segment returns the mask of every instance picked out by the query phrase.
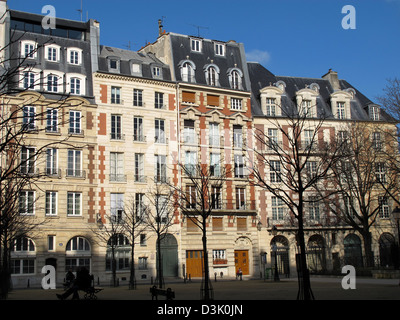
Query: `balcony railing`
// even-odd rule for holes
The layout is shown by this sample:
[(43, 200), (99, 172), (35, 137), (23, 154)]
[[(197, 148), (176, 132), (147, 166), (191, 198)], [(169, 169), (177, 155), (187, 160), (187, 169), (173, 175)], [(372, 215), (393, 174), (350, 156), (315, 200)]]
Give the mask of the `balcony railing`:
[(110, 174), (110, 181), (113, 182), (126, 182), (127, 180), (127, 176), (123, 174)]
[(66, 177), (81, 178), (83, 178), (83, 180), (86, 176), (86, 171), (84, 170), (67, 169), (66, 169)]

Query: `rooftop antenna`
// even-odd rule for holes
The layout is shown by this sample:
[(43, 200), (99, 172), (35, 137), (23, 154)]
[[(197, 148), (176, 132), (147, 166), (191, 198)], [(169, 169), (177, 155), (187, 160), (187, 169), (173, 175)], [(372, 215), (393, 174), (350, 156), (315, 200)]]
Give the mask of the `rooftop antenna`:
[(207, 27), (205, 27), (197, 25), (189, 24), (192, 26), (196, 28), (197, 28), (198, 32), (198, 37), (202, 37), (200, 35), (200, 28), (205, 29), (210, 29)]
[(81, 20), (82, 23), (83, 19), (83, 15), (82, 17), (83, 13), (83, 0), (81, 0), (81, 8), (76, 10), (79, 12), (80, 12)]

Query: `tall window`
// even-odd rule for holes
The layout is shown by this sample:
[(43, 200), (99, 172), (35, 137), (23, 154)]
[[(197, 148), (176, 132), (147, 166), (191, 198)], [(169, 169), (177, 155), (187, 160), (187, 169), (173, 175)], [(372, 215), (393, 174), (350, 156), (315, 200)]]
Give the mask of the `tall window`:
[(346, 117), (345, 102), (337, 102), (337, 118), (340, 119), (345, 119)]
[(111, 139), (116, 140), (121, 140), (123, 139), (122, 132), (122, 116), (120, 115), (111, 115)]
[(58, 150), (55, 148), (48, 148), (46, 151), (46, 174), (51, 176), (58, 175)]
[(53, 191), (46, 191), (45, 208), (45, 214), (48, 216), (53, 216), (57, 215), (57, 192)]
[(71, 64), (78, 65), (80, 64), (80, 51), (71, 49), (70, 51), (69, 49), (69, 58), (68, 62)]
[(219, 75), (217, 69), (214, 67), (209, 67), (206, 72), (206, 74), (207, 84), (211, 86), (218, 86), (219, 84)]
[(134, 141), (138, 141), (141, 142), (145, 141), (144, 135), (143, 124), (143, 118), (141, 117), (134, 117), (133, 121), (134, 123)]
[(211, 153), (210, 156), (210, 176), (217, 177), (218, 177), (221, 175), (221, 171), (220, 154), (218, 153)]
[(186, 151), (185, 154), (185, 170), (187, 175), (194, 176), (196, 175), (196, 170), (197, 156), (196, 152), (192, 151)]
[(158, 109), (164, 109), (164, 94), (159, 92), (155, 92), (155, 108)]
[(121, 104), (121, 88), (119, 87), (113, 87), (112, 85), (111, 90), (111, 103), (116, 104)]
[(246, 207), (245, 188), (243, 188), (239, 187), (241, 188), (236, 188), (236, 209), (241, 210), (245, 210), (246, 208)]
[(26, 89), (33, 89), (35, 85), (36, 76), (34, 72), (28, 71), (27, 71), (23, 73), (23, 88)]
[(242, 148), (243, 146), (243, 138), (242, 127), (240, 126), (234, 125), (233, 128), (233, 144), (234, 148)]
[(370, 105), (369, 108), (369, 115), (371, 120), (378, 121), (380, 120), (380, 110), (379, 106), (375, 105)]
[(196, 82), (195, 81), (195, 72), (194, 68), (192, 64), (188, 62), (186, 62), (182, 65), (181, 72), (182, 81), (192, 83)]
[(388, 218), (390, 217), (389, 202), (387, 197), (382, 197), (382, 196), (378, 198), (379, 204), (379, 217), (382, 218)]
[(314, 130), (304, 130), (304, 148), (307, 149), (311, 149), (315, 146), (313, 145), (314, 139)]
[(144, 167), (144, 154), (139, 153), (135, 153), (135, 181), (138, 182), (145, 182)]
[(281, 182), (281, 165), (280, 161), (270, 161), (270, 182)]
[(135, 210), (136, 216), (138, 219), (142, 219), (144, 214), (145, 209), (144, 198), (145, 195), (142, 193), (136, 193), (135, 196)]
[(36, 128), (35, 121), (35, 107), (33, 106), (24, 106), (23, 109), (23, 125), (25, 130), (33, 130)]
[(197, 52), (201, 52), (202, 48), (201, 43), (202, 45), (201, 40), (197, 39), (191, 39), (191, 50)]
[(379, 132), (373, 132), (373, 139), (372, 144), (373, 142), (373, 148), (377, 151), (381, 151), (382, 149), (383, 144), (381, 138), (381, 133)]
[(111, 218), (114, 223), (118, 223), (122, 222), (123, 218), (124, 206), (124, 194), (120, 193), (111, 193), (110, 196), (110, 210)]
[(241, 90), (242, 88), (242, 78), (238, 71), (232, 71), (231, 75), (230, 76), (231, 84), (231, 88), (237, 90)]
[(49, 61), (57, 62), (56, 61), (58, 60), (57, 55), (57, 48), (53, 47), (47, 47), (47, 57)]
[(244, 178), (244, 165), (243, 156), (241, 155), (234, 155), (234, 165), (235, 177), (238, 178)]
[(78, 216), (82, 215), (82, 205), (81, 207), (82, 201), (82, 194), (78, 192), (68, 192), (67, 195), (67, 215), (70, 216)]
[(155, 143), (166, 143), (165, 132), (165, 121), (161, 119), (155, 119)]
[(315, 178), (317, 174), (317, 162), (315, 161), (307, 161), (306, 164), (306, 169), (307, 179), (309, 180)]
[(58, 92), (59, 79), (60, 78), (56, 75), (51, 74), (47, 76), (47, 91), (52, 92)]
[(275, 116), (276, 114), (276, 99), (272, 98), (266, 98), (266, 106), (265, 115), (270, 116)]
[(21, 191), (19, 195), (19, 214), (22, 215), (34, 215), (35, 213), (35, 208), (34, 204), (35, 200), (35, 192), (33, 191)]
[(222, 196), (221, 187), (216, 187), (212, 186), (211, 189), (211, 207), (214, 209), (222, 209)]
[(220, 138), (219, 127), (218, 123), (210, 123), (209, 128), (209, 145), (212, 146), (218, 147), (220, 144)]
[(34, 174), (35, 172), (35, 157), (36, 149), (32, 147), (22, 147), (21, 152), (21, 162), (20, 169), (21, 173), (26, 174)]
[(68, 150), (68, 160), (67, 176), (74, 177), (83, 177), (82, 164), (82, 151), (80, 150), (70, 150), (72, 149)]
[(143, 90), (135, 89), (133, 91), (133, 106), (138, 106), (142, 107), (143, 105)]
[(81, 112), (79, 111), (70, 111), (69, 114), (69, 133), (72, 134), (80, 134), (82, 133), (81, 128)]
[(299, 105), (299, 116), (302, 117), (306, 118), (310, 118), (314, 117), (314, 114), (312, 106), (311, 100), (304, 100), (301, 103), (300, 107)]
[(376, 181), (382, 183), (386, 183), (386, 174), (385, 163), (381, 162), (377, 163), (376, 163), (375, 167), (375, 171)]
[(117, 182), (122, 182), (126, 181), (126, 177), (124, 173), (124, 153), (112, 152), (110, 154), (110, 181)]
[(186, 188), (186, 208), (195, 208), (196, 206), (196, 187), (192, 185), (187, 185)]
[(278, 129), (272, 128), (268, 128), (267, 133), (268, 131), (268, 137), (267, 135), (268, 141), (267, 139), (267, 144), (269, 148), (269, 149), (273, 150), (277, 150), (278, 146)]
[(275, 197), (277, 196), (273, 196), (271, 197), (272, 205), (272, 217), (273, 221), (279, 221), (284, 219), (284, 204), (281, 198)]
[(193, 120), (184, 120), (184, 143), (187, 144), (196, 144), (196, 138), (195, 125)]
[(74, 77), (70, 79), (70, 93), (73, 94), (80, 95), (81, 93), (81, 79)]
[(155, 181), (158, 182), (166, 182), (166, 156), (164, 155), (155, 155)]
[(48, 108), (47, 111), (47, 116), (46, 131), (49, 132), (58, 132), (58, 109)]
[(320, 220), (320, 206), (316, 196), (310, 196), (308, 200), (309, 201), (308, 206), (308, 215), (310, 220), (313, 220), (319, 222)]

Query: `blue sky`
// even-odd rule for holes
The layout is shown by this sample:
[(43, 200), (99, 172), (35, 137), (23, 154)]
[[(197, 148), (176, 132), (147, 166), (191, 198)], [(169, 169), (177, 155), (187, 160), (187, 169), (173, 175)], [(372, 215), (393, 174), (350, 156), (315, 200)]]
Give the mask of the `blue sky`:
[[(86, 17), (98, 20), (101, 26), (101, 44), (123, 48), (139, 49), (147, 43), (155, 41), (158, 35), (158, 19), (163, 19), (164, 29), (168, 32), (201, 36), (205, 38), (225, 41), (232, 40), (243, 43), (249, 60), (259, 62), (276, 75), (320, 78), (330, 68), (339, 73), (339, 78), (345, 79), (372, 100), (381, 94), (388, 78), (400, 77), (400, 0), (251, 0), (204, 0), (200, 1), (180, 0), (151, 0), (145, 1), (129, 0), (83, 0), (83, 21)], [(8, 0), (8, 4), (11, 9), (37, 13), (41, 13), (43, 5), (54, 5), (57, 17), (78, 20), (82, 19), (80, 14), (81, 0)], [(341, 11), (344, 5), (352, 5), (355, 9), (356, 29), (342, 29), (342, 19), (347, 15)]]

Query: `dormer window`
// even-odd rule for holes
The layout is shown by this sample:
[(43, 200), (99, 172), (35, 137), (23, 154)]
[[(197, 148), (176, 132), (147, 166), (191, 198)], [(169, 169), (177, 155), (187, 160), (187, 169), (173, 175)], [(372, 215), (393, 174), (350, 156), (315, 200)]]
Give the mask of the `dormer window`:
[(221, 43), (215, 43), (214, 47), (215, 51), (215, 55), (220, 56), (225, 56), (225, 45)]
[(241, 90), (243, 89), (242, 82), (243, 73), (239, 69), (236, 68), (228, 70), (228, 76), (231, 88), (237, 90)]
[(114, 72), (119, 72), (120, 70), (120, 62), (118, 58), (116, 57), (109, 57), (108, 59), (108, 63), (109, 71)]
[(380, 107), (377, 105), (370, 105), (369, 108), (369, 116), (371, 120), (378, 121), (380, 120)]
[(196, 68), (193, 62), (187, 60), (180, 64), (181, 71), (181, 75), (182, 81), (190, 83), (195, 83), (195, 72)]
[(192, 39), (190, 40), (191, 46), (191, 51), (196, 52), (201, 52), (202, 50), (202, 43), (200, 39)]
[(312, 101), (310, 100), (304, 100), (300, 103), (298, 112), (300, 117), (311, 118), (315, 117), (314, 111), (312, 105)]
[(30, 59), (35, 59), (37, 56), (37, 46), (36, 42), (32, 41), (22, 41), (21, 44), (21, 57), (24, 57)]
[(60, 47), (55, 45), (47, 45), (49, 46), (45, 46), (45, 59), (52, 62), (56, 62), (60, 61)]
[(161, 67), (157, 66), (153, 66), (155, 67), (152, 67), (152, 72), (153, 78), (162, 78), (162, 71)]
[(265, 115), (270, 116), (275, 116), (276, 114), (276, 99), (274, 98), (266, 98), (266, 102)]
[(82, 50), (78, 48), (67, 48), (67, 60), (69, 64), (77, 65), (81, 65), (82, 63)]
[(219, 86), (219, 69), (217, 66), (213, 65), (208, 65), (205, 70), (206, 76), (206, 80), (208, 85), (213, 86)]
[(58, 71), (45, 71), (44, 74), (45, 83), (44, 84), (44, 89), (50, 92), (58, 93), (63, 91), (63, 80), (64, 74)]

